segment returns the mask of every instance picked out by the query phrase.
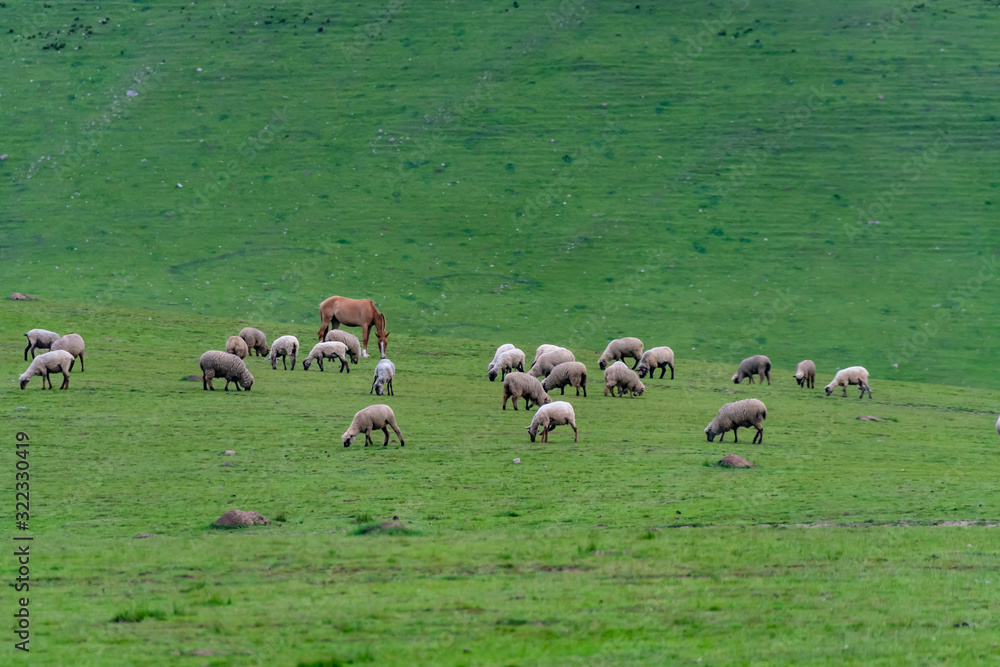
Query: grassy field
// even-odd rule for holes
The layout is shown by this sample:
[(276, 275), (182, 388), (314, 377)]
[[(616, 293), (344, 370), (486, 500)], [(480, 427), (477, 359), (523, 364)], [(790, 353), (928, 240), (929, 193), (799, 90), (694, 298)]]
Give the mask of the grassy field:
[[(0, 6), (0, 123), (0, 283), (39, 300), (0, 303), (0, 368), (11, 381), (24, 370), (22, 334), (38, 326), (87, 339), (87, 372), (73, 374), (68, 392), (7, 386), (4, 489), (14, 489), (16, 432), (31, 435), (32, 653), (0, 649), (31, 665), (642, 664), (967, 664), (996, 662), (997, 557), (996, 342), (998, 84), (996, 3), (677, 3), (381, 3), (332, 7), (304, 0), (273, 3), (9, 2)], [(347, 373), (273, 371), (263, 359), (248, 360), (256, 381), (251, 393), (202, 392), (197, 357), (248, 324), (313, 345), (319, 300), (334, 293), (373, 297), (387, 317), (397, 396), (390, 397), (408, 446), (342, 447), (339, 436), (369, 397), (373, 359)], [(500, 411), (501, 389), (484, 372), (496, 346), (510, 341), (531, 354), (543, 341), (566, 345), (591, 369), (589, 397), (559, 396), (577, 406), (580, 443), (560, 427), (546, 444), (528, 442), (529, 412)], [(640, 399), (604, 399), (596, 355), (619, 334), (674, 347), (677, 379), (651, 380)], [(764, 445), (706, 442), (702, 431), (721, 404), (753, 395), (768, 404)], [(815, 359), (821, 388), (838, 368), (862, 363), (871, 373), (874, 401), (798, 389), (790, 376), (800, 358)], [(738, 360), (760, 352), (773, 360), (772, 386), (729, 383)], [(232, 532), (208, 527), (231, 508), (258, 510), (276, 523)], [(759, 467), (730, 471), (712, 465), (728, 452), (744, 455)], [(7, 556), (0, 571), (11, 582), (17, 565)], [(13, 492), (4, 524), (14, 526)]]

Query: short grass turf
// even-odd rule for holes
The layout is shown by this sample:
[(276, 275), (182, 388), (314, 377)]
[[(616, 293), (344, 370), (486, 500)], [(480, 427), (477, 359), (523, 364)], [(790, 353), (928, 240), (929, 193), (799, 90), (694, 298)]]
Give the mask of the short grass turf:
[[(5, 488), (13, 489), (17, 431), (31, 437), (32, 653), (11, 658), (35, 665), (298, 664), (971, 664), (996, 662), (997, 493), (995, 342), (998, 71), (992, 55), (1000, 16), (992, 3), (713, 4), (531, 2), (461, 6), (403, 2), (333, 7), (281, 1), (264, 4), (101, 2), (0, 3), (0, 123), (0, 284), (40, 300), (0, 303), (0, 370), (12, 380), (25, 369), (22, 334), (33, 326), (83, 334), (88, 343), (87, 372), (74, 372), (68, 392), (7, 388)], [(252, 392), (202, 392), (196, 358), (247, 324), (314, 343), (319, 300), (333, 293), (373, 297), (388, 317), (397, 396), (369, 396), (372, 359), (347, 374), (274, 370), (254, 357)], [(547, 445), (527, 441), (528, 412), (500, 409), (500, 384), (486, 380), (486, 363), (505, 341), (531, 353), (542, 341), (568, 345), (591, 371), (589, 397), (562, 396), (577, 407), (579, 444), (560, 426)], [(604, 399), (596, 357), (619, 334), (676, 349), (677, 378), (649, 381), (641, 399)], [(751, 395), (768, 404), (764, 444), (706, 442), (702, 430), (721, 404)], [(355, 411), (378, 399), (393, 405), (408, 445), (342, 448), (339, 437)], [(861, 363), (871, 370), (874, 400), (821, 395), (836, 368)], [(761, 351), (774, 361), (771, 387), (728, 382), (738, 360)], [(231, 508), (260, 510), (274, 525), (236, 530), (210, 529), (210, 522)], [(818, 363), (817, 390), (799, 390), (789, 376), (803, 357)], [(711, 465), (730, 452), (758, 465), (731, 471)], [(15, 563), (7, 557), (0, 571), (11, 582)]]

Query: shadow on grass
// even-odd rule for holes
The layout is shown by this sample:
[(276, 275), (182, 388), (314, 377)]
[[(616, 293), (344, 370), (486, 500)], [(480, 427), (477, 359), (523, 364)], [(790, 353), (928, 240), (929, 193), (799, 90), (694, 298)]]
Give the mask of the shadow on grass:
[(420, 533), (411, 529), (407, 528), (401, 523), (397, 521), (388, 521), (379, 523), (372, 522), (361, 525), (353, 531), (353, 535), (378, 535), (401, 536), (408, 536), (419, 535)]

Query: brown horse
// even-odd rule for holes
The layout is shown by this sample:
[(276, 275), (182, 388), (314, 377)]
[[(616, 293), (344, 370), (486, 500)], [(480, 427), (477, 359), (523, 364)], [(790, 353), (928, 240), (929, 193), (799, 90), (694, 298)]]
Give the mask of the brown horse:
[(363, 328), (363, 345), (362, 356), (368, 359), (367, 346), (370, 327), (374, 324), (381, 358), (385, 357), (388, 335), (384, 316), (375, 306), (371, 299), (355, 299), (339, 296), (331, 296), (323, 301), (320, 305), (321, 327), (319, 331), (319, 342), (323, 341), (330, 327), (337, 329), (343, 324), (349, 326), (359, 326)]

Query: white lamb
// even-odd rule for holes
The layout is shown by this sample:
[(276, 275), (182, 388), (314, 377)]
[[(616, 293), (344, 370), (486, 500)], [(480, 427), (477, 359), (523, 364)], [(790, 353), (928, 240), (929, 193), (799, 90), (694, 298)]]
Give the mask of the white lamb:
[(558, 365), (566, 362), (575, 361), (575, 357), (572, 352), (564, 348), (558, 349), (543, 353), (528, 370), (528, 374), (537, 378), (542, 376), (546, 376)]
[(708, 442), (713, 442), (716, 435), (720, 435), (720, 442), (722, 442), (727, 431), (732, 430), (734, 434), (734, 441), (738, 443), (737, 428), (742, 427), (755, 427), (757, 432), (752, 443), (762, 443), (763, 435), (763, 422), (767, 415), (766, 407), (762, 401), (751, 398), (729, 403), (722, 406), (715, 417), (704, 430), (707, 437)]
[(299, 348), (299, 342), (296, 337), (289, 335), (283, 335), (273, 342), (270, 352), (270, 361), (272, 368), (276, 370), (276, 365), (277, 357), (281, 356), (284, 370), (288, 370), (286, 363), (286, 356), (291, 356), (291, 370), (294, 370), (294, 366)]
[(386, 358), (381, 358), (375, 368), (373, 378), (372, 388), (370, 394), (374, 391), (375, 394), (381, 396), (384, 392), (388, 395), (394, 395), (393, 388), (393, 381), (395, 373), (395, 367), (392, 361)]
[(867, 390), (871, 400), (871, 390), (868, 384), (869, 375), (867, 370), (863, 367), (859, 366), (855, 366), (839, 370), (832, 381), (824, 388), (827, 396), (831, 395), (836, 387), (843, 387), (843, 397), (846, 397), (846, 387), (849, 385), (859, 385), (861, 392), (858, 399), (862, 398)]
[(46, 380), (51, 390), (53, 387), (49, 373), (61, 372), (64, 378), (60, 390), (67, 389), (69, 384), (69, 377), (70, 369), (75, 358), (69, 351), (58, 350), (41, 354), (35, 357), (25, 372), (19, 376), (20, 389), (24, 389), (32, 377), (39, 374), (42, 378), (42, 388), (45, 389)]
[(497, 361), (501, 353), (510, 350), (515, 349), (515, 345), (507, 343), (509, 344), (504, 344), (498, 347), (495, 353), (493, 358), (488, 366), (488, 372), (491, 371), (493, 367)]
[(528, 431), (531, 442), (535, 442), (536, 435), (541, 428), (541, 443), (548, 443), (548, 433), (559, 425), (570, 425), (574, 431), (574, 442), (578, 442), (578, 431), (576, 426), (574, 409), (570, 403), (563, 401), (556, 401), (539, 407), (532, 420), (530, 426), (526, 427)]
[(599, 359), (599, 367), (603, 370), (610, 364), (615, 361), (624, 359), (626, 357), (632, 357), (636, 360), (632, 368), (634, 370), (641, 359), (643, 352), (643, 344), (640, 339), (633, 337), (626, 337), (613, 340), (609, 342), (605, 350)]
[(504, 379), (508, 373), (515, 370), (523, 373), (525, 357), (524, 352), (519, 349), (515, 348), (501, 353), (489, 371), (489, 378), (491, 382), (495, 380), (498, 374)]
[(346, 344), (352, 364), (358, 364), (361, 354), (361, 344), (357, 336), (340, 329), (331, 329), (325, 336), (325, 342), (333, 342), (338, 341)]
[(326, 358), (331, 359), (335, 358), (339, 359), (341, 363), (340, 372), (346, 371), (350, 374), (350, 369), (347, 359), (347, 347), (343, 342), (335, 341), (316, 343), (302, 364), (303, 370), (308, 370), (313, 360), (316, 360), (321, 371), (325, 371), (323, 361)]
[(803, 360), (797, 364), (796, 370), (794, 377), (799, 387), (814, 388), (815, 378), (815, 365), (813, 361), (809, 360)]
[[(85, 343), (83, 338), (79, 334), (74, 333), (63, 336), (53, 342), (51, 347), (52, 351), (61, 350), (71, 353), (74, 357), (74, 365), (77, 357), (81, 362), (81, 373), (84, 369)], [(73, 364), (71, 364), (70, 370), (72, 370)]]
[(25, 348), (24, 359), (27, 362), (29, 350), (33, 359), (35, 356), (34, 349), (50, 349), (52, 344), (61, 336), (57, 333), (43, 329), (33, 329), (23, 335), (27, 337), (27, 347)]
[(626, 393), (630, 393), (632, 397), (643, 395), (645, 389), (636, 372), (628, 368), (626, 364), (620, 360), (615, 362), (604, 371), (605, 387), (604, 395), (607, 396), (609, 391), (613, 397), (617, 388), (619, 398)]
[(643, 353), (638, 365), (635, 370), (640, 378), (644, 378), (648, 372), (651, 380), (653, 371), (658, 368), (661, 370), (660, 380), (664, 377), (666, 368), (669, 367), (671, 371), (671, 379), (674, 379), (674, 354), (672, 348), (665, 346), (650, 348)]
[(392, 428), (399, 439), (401, 448), (405, 444), (393, 412), (389, 405), (377, 404), (364, 408), (356, 413), (347, 431), (342, 434), (342, 441), (345, 447), (349, 447), (360, 433), (365, 433), (365, 447), (372, 443), (371, 434), (373, 430), (382, 430), (385, 434), (384, 446), (388, 445), (389, 439), (388, 427)]

